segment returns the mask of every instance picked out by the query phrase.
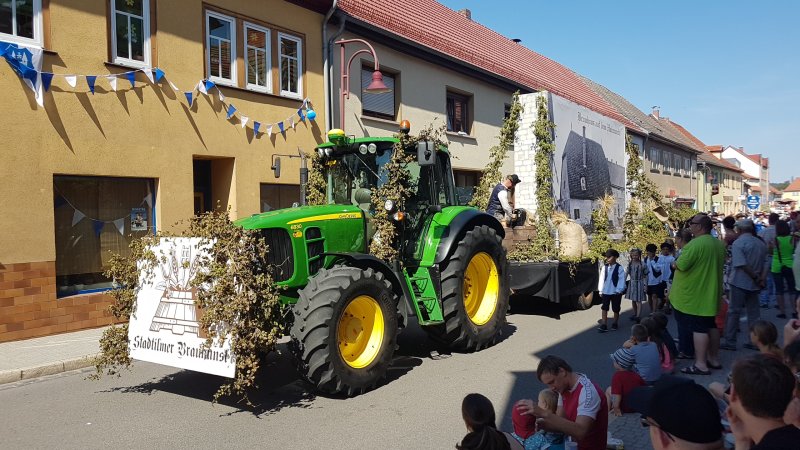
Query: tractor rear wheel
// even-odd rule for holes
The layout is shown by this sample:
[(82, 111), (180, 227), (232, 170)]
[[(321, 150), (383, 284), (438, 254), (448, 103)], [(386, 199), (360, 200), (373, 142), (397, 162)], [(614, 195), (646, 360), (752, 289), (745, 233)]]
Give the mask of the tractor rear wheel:
[(294, 320), (290, 333), (292, 340), (291, 347), (303, 377), (323, 393), (351, 396), (357, 395), (373, 388), (386, 374), (394, 353), (398, 331), (397, 296), (393, 293), (390, 282), (382, 274), (371, 269), (364, 270), (352, 267), (338, 266), (331, 269), (322, 269), (299, 293), (299, 301), (293, 306)]
[(480, 226), (468, 231), (448, 261), (443, 264), (442, 272), (442, 299), (444, 324), (425, 327), (433, 339), (446, 344), (451, 348), (458, 350), (473, 351), (490, 346), (495, 342), (506, 322), (505, 318), (509, 303), (509, 292), (506, 251), (502, 245), (502, 240), (493, 229), (487, 226)]

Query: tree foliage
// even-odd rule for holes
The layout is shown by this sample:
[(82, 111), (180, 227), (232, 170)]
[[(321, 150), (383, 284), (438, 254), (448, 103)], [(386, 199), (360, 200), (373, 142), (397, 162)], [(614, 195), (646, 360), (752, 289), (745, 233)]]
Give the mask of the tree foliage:
[(305, 156), (310, 160), (310, 165), (308, 175), (308, 180), (306, 186), (306, 205), (323, 205), (327, 203), (327, 184), (324, 175), (322, 164), (322, 160), (318, 152), (315, 151)]
[(519, 100), (519, 90), (513, 94), (509, 114), (505, 117), (498, 137), (499, 143), (491, 148), (489, 152), (489, 162), (487, 166), (483, 171), (478, 185), (473, 193), (473, 197), (468, 204), (482, 210), (487, 210), (490, 194), (495, 185), (503, 180), (501, 170), (510, 149), (514, 144), (514, 137), (519, 126), (519, 117), (523, 111), (523, 107)]

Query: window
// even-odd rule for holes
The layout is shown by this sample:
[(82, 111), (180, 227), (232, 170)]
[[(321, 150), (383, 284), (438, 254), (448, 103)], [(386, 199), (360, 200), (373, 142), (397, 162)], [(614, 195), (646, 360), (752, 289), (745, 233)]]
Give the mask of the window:
[(694, 178), (696, 178), (697, 167), (697, 163), (695, 159), (692, 159), (690, 162), (691, 177)]
[(302, 42), (299, 38), (282, 33), (278, 33), (279, 51), (280, 92), (282, 96), (298, 98), (302, 98)]
[(112, 280), (102, 274), (107, 267), (112, 254), (129, 255), (129, 243), (134, 239), (155, 231), (154, 214), (152, 207), (155, 203), (154, 190), (154, 180), (141, 178), (122, 178), (58, 175), (53, 177), (56, 260), (56, 277), (57, 293), (59, 297), (108, 289), (112, 287)]
[(3, 40), (15, 43), (35, 46), (39, 47), (43, 46), (42, 31), (42, 27), (41, 0), (4, 0), (0, 2), (0, 40)]
[(679, 176), (682, 172), (682, 159), (681, 155), (677, 154), (673, 154), (673, 160), (674, 174)]
[(448, 91), (446, 97), (447, 131), (454, 132), (459, 134), (468, 135), (470, 131), (469, 103), (470, 99), (469, 96)]
[(150, 37), (149, 0), (111, 0), (111, 27), (113, 62), (119, 64), (140, 67), (147, 67), (151, 66), (150, 51)]
[(246, 49), (246, 88), (263, 92), (272, 92), (271, 77), (270, 32), (268, 29), (246, 22), (244, 25), (244, 30)]
[(387, 73), (382, 69), (384, 84), (392, 91), (380, 94), (368, 93), (364, 90), (369, 86), (372, 81), (372, 75), (373, 73), (372, 66), (361, 69), (361, 91), (362, 113), (363, 115), (391, 120), (395, 120), (395, 95), (396, 91), (395, 86), (395, 79), (396, 75)]
[(260, 184), (260, 194), (261, 212), (266, 212), (278, 209), (290, 208), (295, 203), (300, 203), (301, 190), (299, 185), (267, 184)]
[(218, 13), (206, 11), (206, 31), (207, 37), (206, 48), (206, 55), (209, 79), (221, 84), (236, 85), (236, 68), (235, 64), (236, 56), (236, 46), (234, 26), (235, 22), (233, 18)]
[(651, 169), (656, 170), (660, 169), (660, 157), (658, 149), (656, 148), (651, 147), (650, 151)]
[(684, 176), (688, 177), (692, 175), (694, 173), (693, 172), (689, 157), (684, 157)]
[(472, 198), (475, 189), (478, 185), (481, 174), (479, 171), (457, 170), (453, 170), (454, 180), (455, 178), (456, 194), (459, 205), (467, 205)]
[(666, 172), (670, 172), (671, 170), (671, 164), (672, 160), (670, 152), (664, 151), (662, 153), (662, 163), (663, 171)]

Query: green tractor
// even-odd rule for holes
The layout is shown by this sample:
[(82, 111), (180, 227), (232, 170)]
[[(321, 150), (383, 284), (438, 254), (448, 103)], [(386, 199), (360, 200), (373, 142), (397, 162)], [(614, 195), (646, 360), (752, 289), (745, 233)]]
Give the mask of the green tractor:
[(327, 205), (297, 207), (258, 214), (236, 222), (241, 227), (260, 230), (269, 246), (269, 260), (275, 266), (275, 280), (286, 287), (282, 301), (292, 308), (291, 347), (303, 377), (323, 393), (354, 396), (373, 388), (386, 374), (395, 352), (398, 333), (410, 318), (416, 317), (423, 329), (437, 342), (457, 351), (477, 351), (494, 343), (504, 327), (509, 298), (508, 265), (502, 242), (504, 231), (497, 219), (472, 207), (458, 206), (448, 150), (425, 143), (404, 149), (416, 156), (408, 168), (412, 176), (413, 194), (407, 201), (405, 210), (400, 212), (390, 200), (384, 205), (398, 228), (398, 238), (392, 244), (399, 251), (400, 261), (388, 262), (367, 254), (371, 239), (380, 239), (370, 221), (375, 212), (371, 192), (387, 180), (383, 166), (389, 161), (398, 138), (347, 138), (340, 136), (317, 147), (327, 185)]

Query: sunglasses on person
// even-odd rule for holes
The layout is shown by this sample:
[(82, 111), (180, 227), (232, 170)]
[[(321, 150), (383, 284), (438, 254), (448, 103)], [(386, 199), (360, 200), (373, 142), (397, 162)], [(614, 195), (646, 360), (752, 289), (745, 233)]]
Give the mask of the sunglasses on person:
[(642, 416), (641, 419), (641, 423), (642, 427), (648, 428), (652, 426), (658, 428), (668, 436), (671, 441), (675, 442), (675, 440), (671, 433), (667, 432), (656, 423), (651, 421), (649, 418)]

